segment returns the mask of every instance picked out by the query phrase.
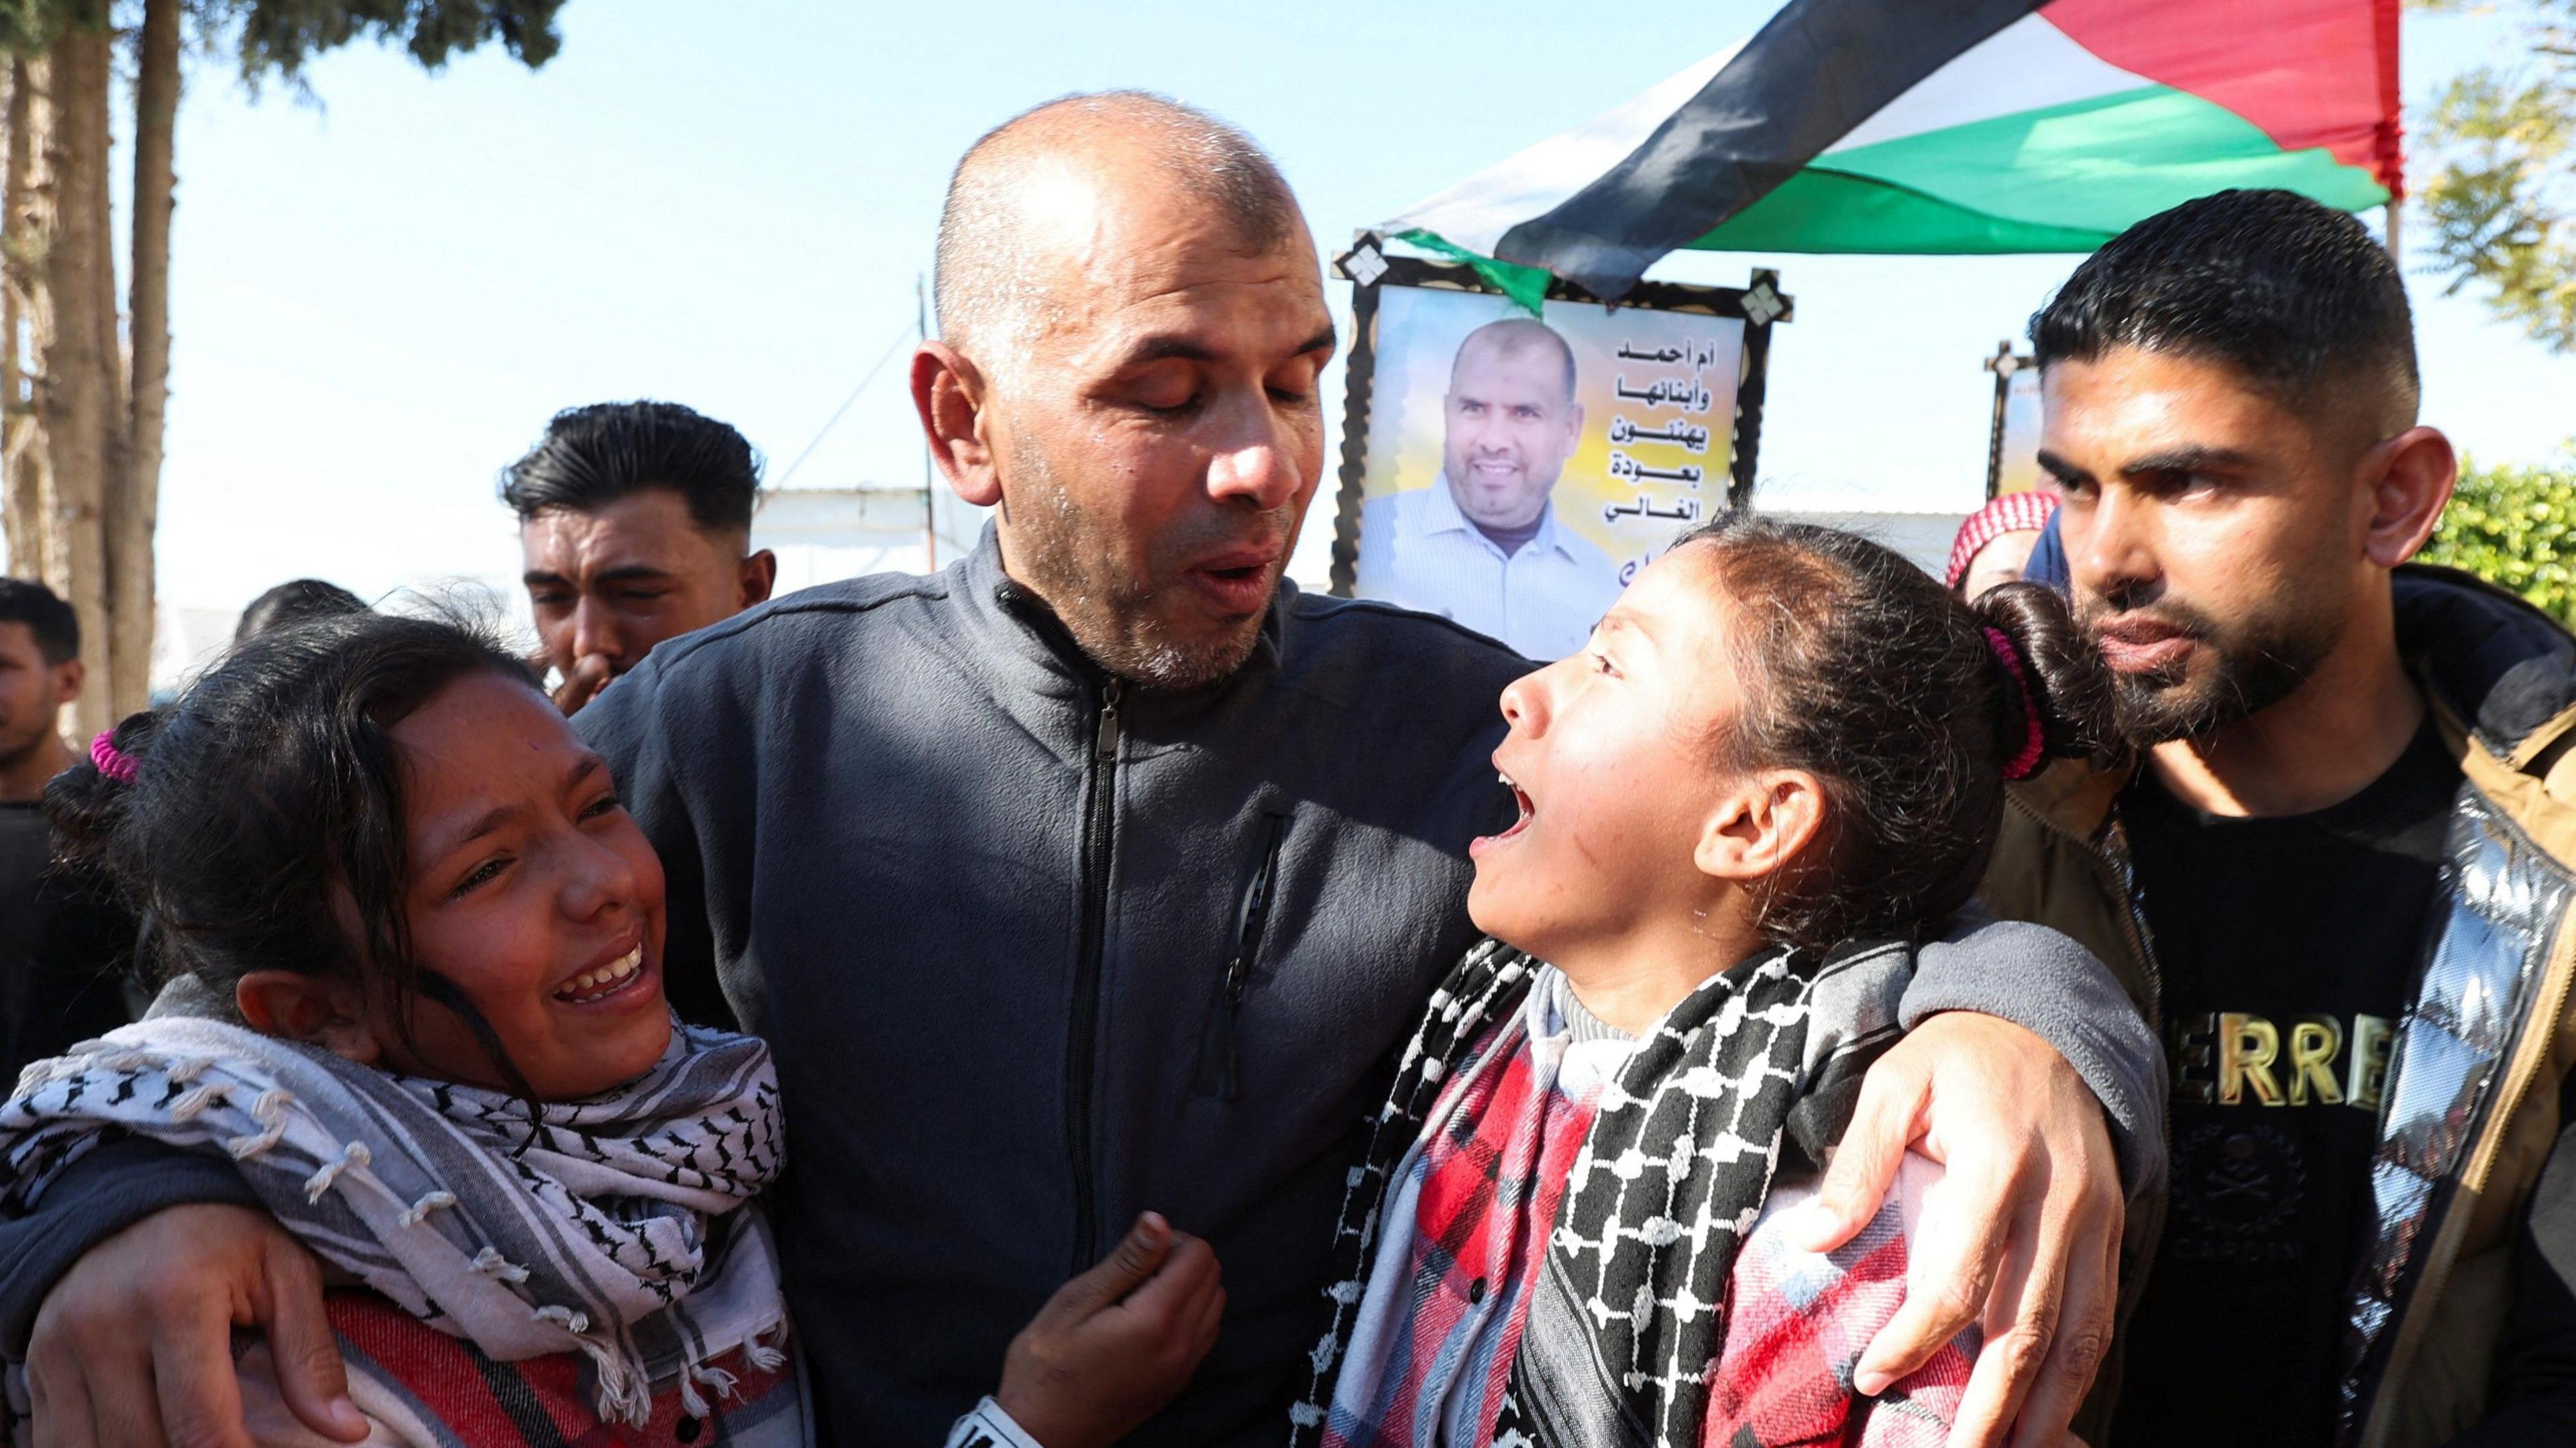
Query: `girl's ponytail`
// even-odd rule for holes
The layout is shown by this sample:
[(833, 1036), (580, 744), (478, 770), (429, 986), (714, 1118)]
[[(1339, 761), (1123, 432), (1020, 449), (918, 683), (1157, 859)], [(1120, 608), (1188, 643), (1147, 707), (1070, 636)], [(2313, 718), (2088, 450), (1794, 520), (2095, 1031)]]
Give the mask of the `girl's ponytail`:
[(96, 863), (114, 873), (118, 827), (129, 817), (140, 778), (141, 762), (161, 721), (158, 712), (146, 711), (131, 715), (93, 742), (87, 755), (47, 784), (42, 804), (53, 829), (56, 853), (66, 858)]
[(2084, 759), (2097, 768), (2109, 768), (2125, 753), (2114, 714), (2115, 692), (2111, 672), (2063, 596), (2039, 583), (2015, 582), (1992, 588), (1968, 606), (1994, 650), (2005, 699), (1997, 751), (2009, 778), (2022, 778), (2053, 759)]

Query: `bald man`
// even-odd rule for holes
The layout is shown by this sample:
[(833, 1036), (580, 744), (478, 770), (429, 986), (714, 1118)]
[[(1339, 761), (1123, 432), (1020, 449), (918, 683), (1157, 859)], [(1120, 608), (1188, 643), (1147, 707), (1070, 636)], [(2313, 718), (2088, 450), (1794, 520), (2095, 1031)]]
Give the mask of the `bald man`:
[(1580, 440), (1584, 411), (1577, 401), (1575, 356), (1561, 335), (1537, 320), (1516, 318), (1486, 324), (1470, 334), (1457, 351), (1444, 404), (1444, 469), (1434, 485), (1374, 499), (1364, 508), (1354, 592), (1442, 615), (1537, 660), (1550, 661), (1575, 653), (1621, 591), (1614, 564), (1604, 551), (1564, 524), (1552, 506), (1551, 493)]
[[(1145, 1210), (1211, 1242), (1225, 1272), (1224, 1330), (1176, 1399), (1124, 1401), (1135, 1445), (1275, 1444), (1319, 1332), (1334, 1220), (1385, 1066), (1437, 980), (1469, 944), (1467, 843), (1517, 814), (1491, 775), (1499, 690), (1528, 666), (1505, 647), (1427, 614), (1300, 594), (1282, 572), (1325, 461), (1318, 377), (1335, 344), (1313, 243), (1279, 172), (1245, 136), (1168, 100), (1120, 93), (1053, 102), (988, 134), (957, 168), (940, 229), (939, 339), (915, 355), (912, 390), (933, 454), (957, 493), (998, 513), (979, 550), (939, 576), (882, 576), (798, 593), (659, 648), (577, 718), (667, 864), (669, 925), (659, 964), (684, 1013), (734, 1019), (772, 1043), (787, 1109), (789, 1171), (767, 1199), (825, 1444), (934, 1445), (993, 1383), (1008, 1349), (1079, 1385), (1104, 1376), (1118, 1337), (1015, 1335), (1066, 1276), (1099, 1260)], [(226, 1443), (232, 1321), (269, 1325), (299, 1417), (329, 1432), (338, 1363), (313, 1324), (312, 1259), (221, 1193), (229, 1164), (127, 1158), (67, 1174), (35, 1216), (0, 1233), (0, 1343), (27, 1329), (59, 1397), (92, 1403), (98, 1432), (48, 1443)], [(2043, 1358), (2060, 1296), (2088, 1335), (2120, 1201), (2099, 1092), (2148, 1094), (2155, 1043), (2139, 1028), (2135, 1083), (2095, 1078), (2019, 1025), (1951, 1009), (1883, 1058), (1854, 1131), (1893, 1148), (1935, 1123), (1957, 1195), (1959, 1233), (1922, 1249), (1964, 1280), (1999, 1271), (2007, 1290), (1935, 1292), (1887, 1361), (1929, 1357), (1980, 1310), (2031, 1326), (1995, 1357), (2006, 1422)], [(1908, 1011), (1990, 1002), (2046, 974), (2009, 961), (1936, 968), (1930, 951)], [(1856, 1233), (1879, 1201), (1859, 1175), (1840, 1230)], [(1044, 1448), (1104, 1442), (1020, 1419)], [(2082, 1027), (2060, 1049), (2095, 1059)]]

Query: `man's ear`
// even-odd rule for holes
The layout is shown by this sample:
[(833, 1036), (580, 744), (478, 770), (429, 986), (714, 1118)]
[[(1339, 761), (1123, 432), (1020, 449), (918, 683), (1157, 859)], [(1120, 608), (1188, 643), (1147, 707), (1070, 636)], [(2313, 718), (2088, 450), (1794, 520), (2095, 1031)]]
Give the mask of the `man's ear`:
[(1706, 875), (1742, 886), (1775, 875), (1815, 838), (1822, 826), (1824, 801), (1820, 781), (1804, 770), (1766, 770), (1743, 774), (1725, 788), (1705, 821), (1693, 856), (1695, 865)]
[(2365, 457), (2372, 506), (2364, 541), (2366, 557), (2378, 567), (2393, 568), (2409, 559), (2428, 542), (2453, 491), (2458, 475), (2457, 458), (2447, 437), (2437, 429), (2417, 426), (2375, 445)]
[(84, 660), (73, 658), (51, 667), (56, 705), (67, 704), (77, 700), (85, 684), (86, 672)]
[(1001, 489), (992, 451), (983, 434), (984, 410), (989, 395), (986, 380), (972, 361), (942, 341), (924, 341), (913, 356), (911, 378), (912, 392), (931, 456), (959, 498), (976, 507), (992, 506), (1000, 501)]
[(775, 585), (777, 570), (777, 557), (771, 549), (760, 549), (750, 554), (743, 560), (741, 572), (741, 606), (746, 609), (766, 601), (771, 597)]
[(235, 1004), (246, 1025), (264, 1034), (315, 1045), (361, 1064), (374, 1064), (382, 1055), (382, 1043), (367, 1022), (358, 989), (344, 981), (281, 970), (249, 971), (235, 985)]

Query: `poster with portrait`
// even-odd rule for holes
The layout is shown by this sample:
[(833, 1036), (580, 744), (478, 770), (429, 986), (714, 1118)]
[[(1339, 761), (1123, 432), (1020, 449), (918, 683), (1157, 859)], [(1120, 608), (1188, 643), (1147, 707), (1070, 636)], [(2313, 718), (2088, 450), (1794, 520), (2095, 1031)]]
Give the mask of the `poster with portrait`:
[(1744, 290), (1647, 282), (1614, 307), (1553, 281), (1538, 316), (1466, 266), (1390, 255), (1366, 241), (1339, 264), (1358, 286), (1334, 553), (1333, 592), (1439, 613), (1541, 661), (1574, 653), (1629, 579), (1682, 531), (1750, 497), (1770, 327), (1790, 314), (1774, 273), (1758, 271)]

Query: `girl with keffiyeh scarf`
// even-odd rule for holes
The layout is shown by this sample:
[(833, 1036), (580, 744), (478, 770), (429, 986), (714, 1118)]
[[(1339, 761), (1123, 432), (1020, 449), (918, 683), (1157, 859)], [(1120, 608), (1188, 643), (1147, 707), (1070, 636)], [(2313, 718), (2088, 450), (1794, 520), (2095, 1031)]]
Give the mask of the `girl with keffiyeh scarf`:
[[(320, 1424), (288, 1405), (268, 1343), (252, 1343), (238, 1360), (247, 1429), (258, 1444), (316, 1448), (356, 1435), (373, 1445), (696, 1443), (783, 1448), (810, 1442), (772, 1241), (754, 1199), (782, 1168), (783, 1122), (775, 1071), (758, 1039), (677, 1023), (662, 993), (664, 879), (658, 860), (605, 773), (513, 656), (467, 628), (362, 612), (304, 623), (248, 642), (168, 709), (126, 720), (49, 789), (47, 804), (65, 848), (102, 868), (152, 930), (164, 991), (148, 1018), (29, 1068), (0, 1114), (0, 1207), (25, 1209), (86, 1155), (131, 1135), (236, 1163), (249, 1195), (346, 1284), (326, 1301), (350, 1390)], [(1114, 1259), (1066, 1286), (1032, 1332), (1115, 1298), (1169, 1298), (1173, 1328), (1129, 1345), (1105, 1380), (1069, 1385), (1016, 1360), (960, 1431), (1053, 1448), (1107, 1441), (1179, 1389), (1211, 1338), (1223, 1297), (1205, 1249), (1149, 1219)], [(10, 1371), (15, 1439), (29, 1440), (32, 1415), (60, 1414), (72, 1436), (116, 1410), (86, 1397), (76, 1363)]]
[[(2110, 678), (2055, 594), (2014, 584), (1965, 603), (1883, 547), (1831, 530), (1734, 515), (1692, 532), (1644, 570), (1578, 654), (1518, 681), (1502, 697), (1510, 731), (1494, 759), (1522, 814), (1504, 834), (1477, 841), (1469, 911), (1488, 936), (1435, 991), (1350, 1186), (1338, 1232), (1330, 1314), (1291, 1441), (1340, 1448), (1867, 1445), (1936, 1448), (1958, 1410), (1976, 1348), (1973, 1334), (1874, 1396), (1853, 1387), (1863, 1350), (1901, 1305), (1911, 1223), (1940, 1192), (1938, 1166), (1909, 1155), (1890, 1205), (1854, 1240), (1827, 1255), (1802, 1251), (1796, 1212), (1853, 1107), (1863, 1069), (1901, 1034), (1900, 1002), (1915, 956), (1968, 903), (2001, 823), (2002, 785), (2053, 757), (2112, 749)], [(2075, 948), (2033, 926), (2030, 950)]]

